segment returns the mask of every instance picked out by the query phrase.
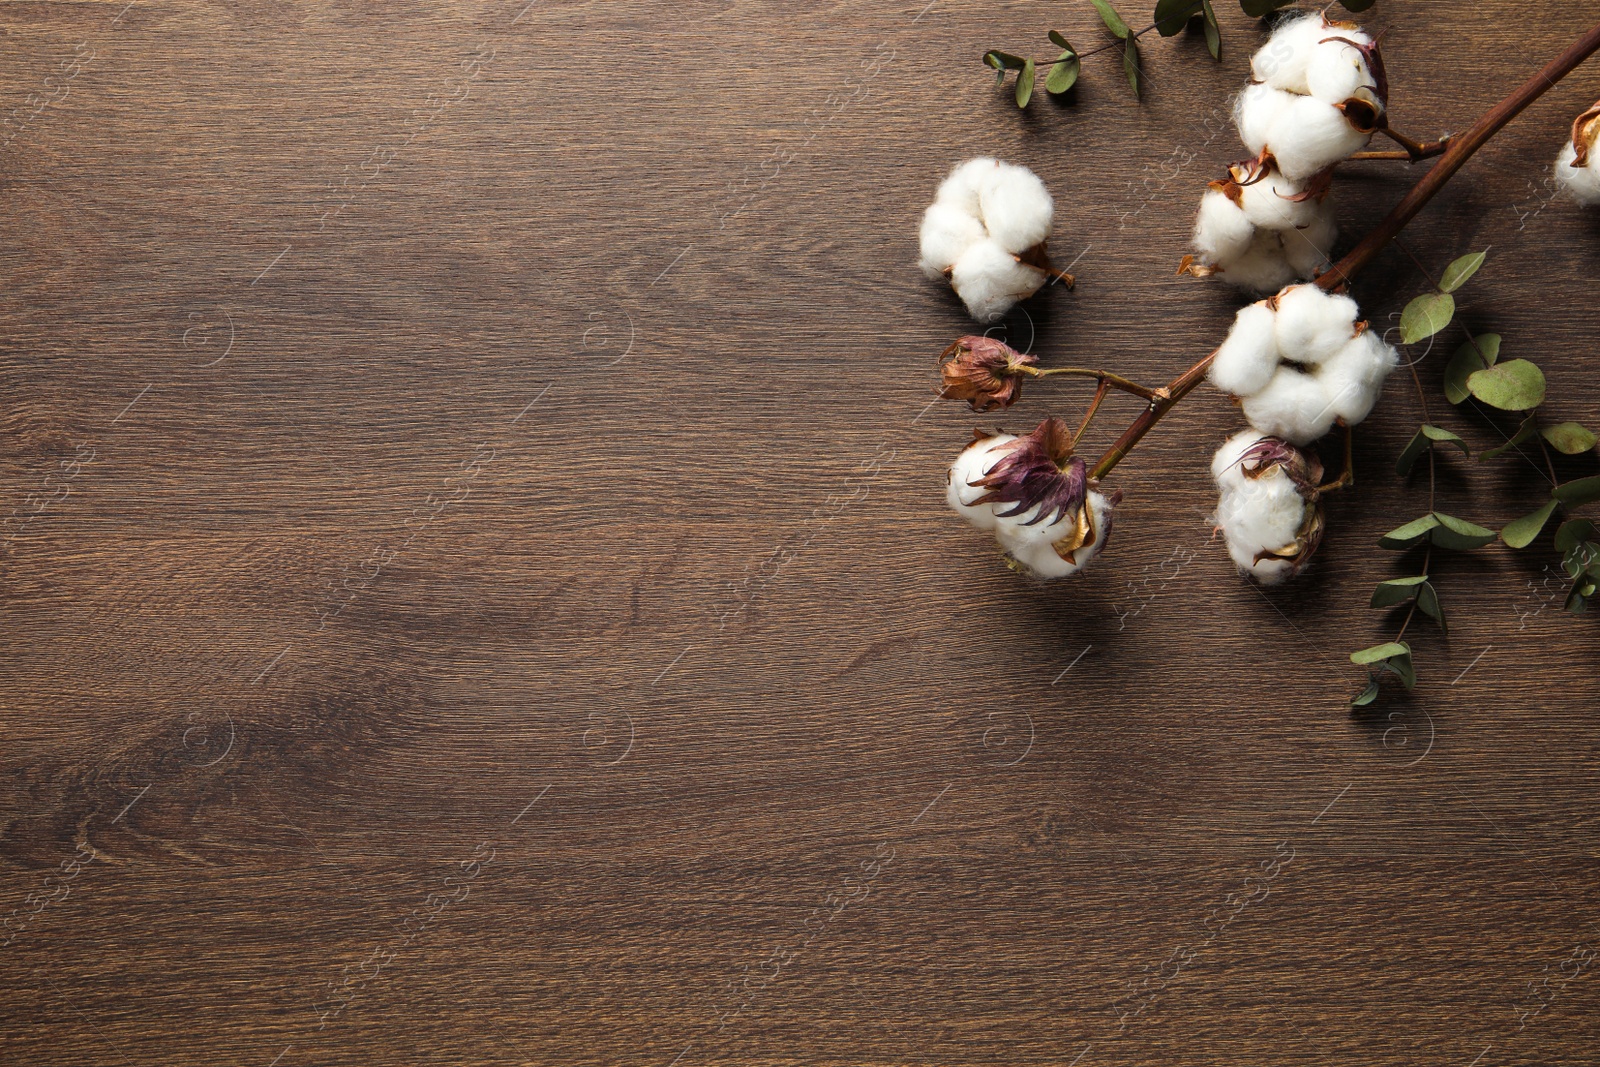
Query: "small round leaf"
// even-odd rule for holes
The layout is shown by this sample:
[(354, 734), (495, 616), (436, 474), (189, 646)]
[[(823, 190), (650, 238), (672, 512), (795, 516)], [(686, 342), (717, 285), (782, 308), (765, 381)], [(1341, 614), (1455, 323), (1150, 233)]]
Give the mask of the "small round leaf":
[(1408, 304), (1402, 314), (1400, 328), (1402, 341), (1408, 345), (1435, 335), (1449, 325), (1453, 318), (1455, 310), (1455, 299), (1447, 293), (1433, 292), (1417, 297)]
[(1509, 411), (1526, 411), (1538, 406), (1544, 399), (1546, 387), (1545, 377), (1538, 367), (1528, 360), (1515, 359), (1473, 372), (1467, 379), (1467, 386), (1472, 395), (1490, 406)]

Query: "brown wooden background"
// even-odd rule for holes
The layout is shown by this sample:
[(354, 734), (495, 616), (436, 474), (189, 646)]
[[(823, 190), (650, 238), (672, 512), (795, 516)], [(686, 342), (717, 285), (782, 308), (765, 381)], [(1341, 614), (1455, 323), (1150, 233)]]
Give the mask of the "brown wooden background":
[[(1046, 56), (1052, 26), (1086, 48), (1104, 37), (1087, 3), (780, 4), (408, 3), (8, 3), (1, 14), (0, 285), (4, 625), (0, 637), (0, 1060), (7, 1064), (1443, 1064), (1591, 1064), (1600, 1036), (1596, 623), (1560, 613), (1548, 537), (1519, 557), (1499, 547), (1438, 565), (1450, 636), (1416, 626), (1420, 691), (1352, 718), (1349, 651), (1383, 639), (1396, 620), (1365, 606), (1372, 582), (1409, 571), (1374, 539), (1427, 505), (1389, 466), (1421, 415), (1401, 377), (1359, 437), (1357, 492), (1334, 499), (1320, 564), (1297, 586), (1263, 593), (1241, 582), (1207, 528), (1209, 453), (1240, 420), (1214, 392), (1198, 392), (1116, 475), (1126, 497), (1112, 548), (1083, 580), (1041, 587), (1015, 578), (942, 504), (942, 467), (980, 419), (931, 399), (934, 355), (970, 322), (913, 268), (916, 218), (949, 165), (984, 152), (1036, 167), (1059, 198), (1053, 247), (1082, 283), (1029, 304), (1039, 353), (1162, 382), (1215, 345), (1238, 301), (1220, 287), (1172, 277), (1199, 187), (1240, 151), (1221, 118), (1260, 30), (1222, 0), (1227, 57), (1213, 66), (1197, 38), (1147, 42), (1149, 95), (1136, 106), (1111, 53), (1090, 59), (1076, 100), (1017, 111), (975, 60), (987, 46)], [(1554, 415), (1600, 422), (1593, 370), (1600, 225), (1542, 187), (1567, 122), (1600, 92), (1591, 63), (1492, 143), (1404, 238), (1425, 264), (1489, 245), (1490, 265), (1462, 295), (1466, 319), (1547, 368)], [(1396, 122), (1423, 136), (1460, 128), (1590, 23), (1586, 0), (1381, 0)], [(1441, 459), (1440, 506), (1499, 526), (1544, 498), (1534, 467)], [(1412, 176), (1402, 163), (1353, 167), (1337, 189), (1348, 236), (1379, 217)], [(1421, 274), (1393, 251), (1361, 283), (1367, 314), (1390, 325)], [(998, 420), (1012, 429), (1080, 409), (1076, 387), (1050, 385)], [(1494, 432), (1435, 399), (1435, 419), (1488, 446)]]

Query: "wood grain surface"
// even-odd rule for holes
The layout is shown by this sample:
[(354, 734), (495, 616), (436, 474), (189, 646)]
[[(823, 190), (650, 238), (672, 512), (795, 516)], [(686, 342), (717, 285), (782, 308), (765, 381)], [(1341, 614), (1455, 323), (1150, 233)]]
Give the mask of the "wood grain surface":
[[(1409, 572), (1375, 538), (1425, 507), (1426, 479), (1397, 480), (1391, 461), (1422, 416), (1402, 375), (1357, 439), (1358, 490), (1331, 500), (1327, 543), (1303, 582), (1265, 592), (1241, 582), (1209, 528), (1209, 454), (1240, 418), (1214, 391), (1197, 391), (1115, 474), (1126, 497), (1113, 546), (1081, 580), (1046, 586), (1018, 579), (942, 503), (943, 467), (978, 423), (1017, 429), (1082, 410), (1081, 386), (1048, 382), (996, 420), (933, 399), (935, 355), (971, 322), (914, 268), (917, 216), (954, 161), (989, 153), (1036, 168), (1058, 197), (1052, 248), (1081, 284), (1040, 294), (1006, 328), (1050, 363), (1093, 363), (1163, 382), (1218, 342), (1239, 300), (1220, 286), (1172, 276), (1201, 186), (1241, 152), (1224, 119), (1262, 29), (1223, 0), (1224, 63), (1193, 37), (1146, 41), (1147, 98), (1133, 102), (1112, 52), (1089, 59), (1074, 98), (1017, 109), (976, 60), (990, 46), (1043, 57), (1051, 27), (1085, 47), (1105, 37), (1088, 3), (678, 3), (121, 0), (7, 4), (0, 13), (0, 418), (0, 598), (0, 1061), (8, 1065), (742, 1064), (1591, 1065), (1600, 1042), (1596, 622), (1561, 613), (1549, 535), (1523, 555), (1494, 548), (1437, 565), (1451, 632), (1413, 628), (1422, 688), (1353, 717), (1350, 652), (1392, 634), (1397, 618), (1365, 606), (1372, 582)], [(1403, 238), (1425, 265), (1489, 246), (1489, 266), (1461, 295), (1464, 319), (1543, 363), (1556, 416), (1600, 422), (1593, 371), (1600, 225), (1543, 185), (1568, 122), (1600, 92), (1591, 62), (1490, 143)], [(1590, 25), (1590, 0), (1381, 0), (1394, 120), (1420, 137), (1459, 129)], [(1440, 507), (1499, 526), (1545, 498), (1536, 466), (1441, 460)], [(1418, 170), (1372, 162), (1350, 167), (1336, 191), (1347, 246), (1387, 210)], [(1356, 288), (1380, 326), (1427, 283), (1392, 249)], [(1435, 400), (1435, 420), (1487, 446), (1494, 429)], [(1135, 410), (1120, 398), (1098, 428), (1106, 440)], [(1443, 360), (1435, 351), (1418, 368), (1435, 396)]]

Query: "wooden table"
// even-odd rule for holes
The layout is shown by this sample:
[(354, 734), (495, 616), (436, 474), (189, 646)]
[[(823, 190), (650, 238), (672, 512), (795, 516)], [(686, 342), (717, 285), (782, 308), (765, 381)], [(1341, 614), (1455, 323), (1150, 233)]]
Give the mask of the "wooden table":
[[(1496, 547), (1438, 563), (1450, 633), (1413, 625), (1421, 688), (1352, 716), (1361, 676), (1345, 656), (1394, 632), (1394, 616), (1365, 606), (1373, 582), (1409, 572), (1376, 536), (1426, 508), (1426, 477), (1396, 478), (1391, 460), (1423, 416), (1403, 374), (1357, 438), (1357, 490), (1331, 499), (1327, 543), (1304, 581), (1265, 592), (1240, 581), (1208, 527), (1210, 451), (1241, 419), (1214, 391), (1196, 392), (1115, 475), (1126, 496), (1112, 548), (1081, 581), (1020, 581), (942, 503), (943, 466), (980, 422), (1018, 429), (1082, 410), (1081, 387), (1052, 381), (996, 419), (932, 400), (934, 356), (971, 322), (914, 268), (917, 216), (952, 163), (986, 152), (1035, 167), (1058, 197), (1053, 249), (1081, 284), (1040, 294), (1006, 335), (1043, 356), (1165, 381), (1215, 345), (1239, 300), (1217, 285), (1173, 276), (1200, 187), (1241, 151), (1222, 118), (1261, 30), (1223, 0), (1224, 63), (1195, 38), (1145, 39), (1149, 92), (1135, 104), (1113, 52), (1088, 59), (1075, 99), (1016, 109), (976, 60), (986, 47), (1047, 56), (1052, 26), (1086, 48), (1107, 38), (1087, 4), (687, 4), (118, 2), (10, 4), (0, 36), (5, 131), (0, 293), (5, 537), (0, 712), (0, 1060), (7, 1064), (1151, 1064), (1590, 1064), (1600, 1037), (1596, 622), (1561, 612), (1549, 536), (1521, 555)], [(1407, 232), (1404, 243), (1428, 269), (1488, 246), (1488, 267), (1461, 295), (1464, 321), (1543, 363), (1556, 415), (1600, 424), (1594, 354), (1600, 223), (1541, 186), (1570, 118), (1600, 93), (1591, 63), (1494, 140)], [(1395, 122), (1423, 137), (1461, 128), (1590, 24), (1586, 0), (1447, 5), (1381, 0)], [(1497, 526), (1545, 498), (1537, 467), (1440, 457), (1439, 507)], [(1347, 243), (1382, 215), (1420, 168), (1375, 162), (1350, 168), (1337, 190)], [(1367, 314), (1385, 329), (1426, 282), (1394, 249), (1357, 286)], [(1450, 344), (1420, 360), (1435, 419), (1486, 448), (1494, 431), (1438, 398)], [(1134, 412), (1115, 400), (1104, 434)]]

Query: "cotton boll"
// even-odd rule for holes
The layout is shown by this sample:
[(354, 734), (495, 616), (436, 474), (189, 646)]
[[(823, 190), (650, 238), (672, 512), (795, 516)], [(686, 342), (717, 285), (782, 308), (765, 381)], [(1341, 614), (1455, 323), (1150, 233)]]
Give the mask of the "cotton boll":
[(1316, 205), (1312, 199), (1296, 200), (1292, 198), (1302, 194), (1303, 187), (1275, 171), (1269, 171), (1265, 176), (1242, 187), (1240, 207), (1251, 223), (1260, 228), (1280, 230), (1296, 229), (1310, 224), (1316, 215)]
[[(1081, 531), (1077, 514), (1064, 515), (1052, 523), (1027, 526), (1004, 519), (996, 533), (997, 540), (1018, 563), (1035, 575), (1046, 578), (1066, 577), (1086, 567), (1104, 548), (1111, 530), (1113, 502), (1097, 490), (1088, 490), (1083, 507), (1089, 529), (1081, 544), (1067, 552), (1071, 559), (1065, 558), (1057, 546), (1064, 543), (1074, 543)], [(1032, 513), (1017, 518), (1028, 518)]]
[[(1571, 165), (1577, 156), (1574, 145), (1569, 141), (1562, 150), (1554, 165), (1554, 176), (1558, 184), (1580, 204), (1588, 206), (1600, 204), (1600, 170), (1596, 167), (1600, 160), (1600, 152), (1591, 147), (1585, 167), (1575, 168)], [(1600, 122), (1592, 128), (1600, 131)]]
[(1049, 234), (1053, 213), (1052, 199), (1043, 182), (1030, 170), (1024, 167), (1002, 163), (980, 185), (979, 203), (983, 223), (991, 237), (1009, 252), (1020, 253), (1045, 240)]
[(1268, 146), (1282, 173), (1292, 181), (1304, 181), (1319, 171), (1354, 154), (1369, 143), (1372, 134), (1357, 131), (1338, 108), (1309, 96), (1294, 97), (1272, 124), (1267, 137)]
[(1225, 537), (1231, 557), (1242, 572), (1269, 585), (1299, 572), (1319, 545), (1323, 528), (1317, 484), (1322, 476), (1321, 463), (1281, 439), (1246, 429), (1229, 438), (1213, 457), (1212, 474), (1220, 490), (1219, 504), (1211, 520)]
[(1270, 382), (1279, 363), (1279, 358), (1275, 340), (1275, 313), (1266, 303), (1262, 302), (1243, 307), (1237, 314), (1229, 334), (1218, 350), (1208, 373), (1210, 381), (1224, 392), (1243, 397), (1259, 392)]
[(936, 202), (947, 204), (974, 218), (981, 218), (980, 201), (982, 188), (1002, 164), (992, 157), (979, 157), (959, 164), (941, 184), (935, 196)]
[(948, 476), (947, 501), (953, 509), (977, 529), (988, 532), (995, 529), (997, 522), (993, 505), (973, 503), (988, 492), (986, 488), (970, 484), (985, 477), (1008, 450), (1004, 447), (1017, 439), (1015, 435), (1000, 434), (976, 440), (956, 457), (951, 465)]
[(1042, 271), (1020, 264), (1013, 255), (991, 239), (985, 239), (967, 249), (956, 261), (952, 268), (951, 283), (974, 319), (983, 322), (993, 322), (999, 319), (1020, 300), (1030, 296), (1042, 286), (1046, 277)]
[[(1351, 98), (1363, 87), (1376, 89), (1376, 82), (1360, 49), (1343, 40), (1325, 40), (1314, 49), (1306, 74), (1308, 94), (1328, 104), (1337, 104)], [(1365, 34), (1330, 29), (1327, 33), (1361, 44), (1370, 44), (1370, 39)]]
[(1247, 252), (1256, 230), (1241, 208), (1219, 189), (1209, 189), (1202, 198), (1194, 227), (1193, 244), (1202, 262), (1211, 265), (1238, 258)]
[(1254, 479), (1243, 479), (1240, 488), (1222, 492), (1213, 521), (1223, 532), (1230, 556), (1239, 569), (1265, 584), (1275, 584), (1291, 576), (1297, 569), (1293, 560), (1271, 557), (1257, 558), (1263, 554), (1292, 549), (1305, 522), (1307, 503), (1294, 482), (1279, 468), (1274, 468)]
[(1320, 368), (1319, 375), (1333, 415), (1353, 426), (1366, 419), (1381, 393), (1386, 377), (1398, 366), (1399, 359), (1397, 351), (1373, 331), (1367, 330), (1350, 341)]
[(1282, 438), (1298, 445), (1308, 444), (1327, 433), (1336, 417), (1328, 392), (1320, 380), (1288, 366), (1280, 366), (1266, 387), (1243, 400), (1242, 410), (1250, 425), (1265, 434)]
[(1258, 230), (1245, 254), (1217, 265), (1223, 280), (1247, 292), (1259, 295), (1272, 293), (1299, 277), (1287, 260), (1281, 233), (1269, 230)]
[(925, 211), (920, 232), (920, 266), (927, 276), (934, 279), (941, 278), (946, 270), (950, 269), (961, 254), (986, 236), (983, 225), (974, 217), (949, 204), (936, 202)]
[(1276, 346), (1284, 360), (1311, 366), (1320, 365), (1347, 345), (1355, 335), (1355, 325), (1359, 312), (1355, 301), (1346, 296), (1327, 293), (1314, 285), (1304, 284), (1283, 289), (1277, 296)]
[(1325, 200), (1317, 209), (1316, 215), (1307, 227), (1283, 233), (1283, 243), (1286, 257), (1297, 278), (1310, 279), (1329, 262), (1329, 257), (1339, 234), (1331, 203)]
[(1234, 107), (1234, 121), (1243, 142), (1252, 154), (1259, 155), (1269, 141), (1272, 129), (1297, 98), (1292, 94), (1266, 84), (1253, 84), (1247, 86), (1236, 99)]
[(1320, 41), (1329, 31), (1321, 15), (1309, 15), (1304, 17), (1288, 19), (1280, 23), (1267, 43), (1253, 55), (1251, 62), (1253, 80), (1264, 83), (1276, 89), (1302, 94), (1309, 92), (1307, 83), (1308, 69)]
[(1211, 469), (1212, 477), (1223, 491), (1239, 487), (1245, 480), (1241, 462), (1249, 449), (1264, 439), (1265, 435), (1253, 429), (1244, 429), (1227, 439), (1214, 455)]

